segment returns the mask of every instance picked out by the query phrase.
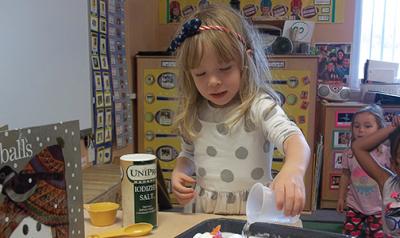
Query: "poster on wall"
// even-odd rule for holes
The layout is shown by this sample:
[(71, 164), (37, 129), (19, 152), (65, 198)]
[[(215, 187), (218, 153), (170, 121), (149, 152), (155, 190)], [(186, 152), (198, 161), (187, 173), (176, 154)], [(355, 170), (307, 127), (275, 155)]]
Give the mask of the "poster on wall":
[(248, 18), (252, 18), (254, 20), (303, 20), (312, 21), (318, 23), (344, 23), (344, 10), (345, 0), (243, 0), (237, 1), (237, 3), (231, 4), (232, 0), (159, 0), (159, 20), (161, 24), (178, 23), (185, 20), (189, 15), (197, 9), (210, 4), (223, 4), (230, 5), (235, 8), (240, 10), (241, 14)]
[(329, 186), (330, 190), (337, 190), (339, 189), (340, 181), (340, 174), (330, 174), (330, 178), (329, 182), (330, 180)]
[(395, 116), (399, 116), (400, 115), (400, 111), (386, 110), (384, 112), (384, 117), (386, 124), (386, 125), (390, 125), (392, 123), (393, 119)]
[(323, 83), (330, 83), (335, 84), (348, 85), (350, 80), (350, 70), (351, 48), (351, 43), (315, 43), (316, 52), (319, 57), (318, 62), (318, 82)]
[(356, 111), (355, 110), (351, 110), (349, 111), (336, 111), (335, 116), (335, 127), (350, 127), (351, 125), (352, 120), (353, 116), (354, 115)]
[(333, 168), (336, 169), (340, 170), (342, 169), (343, 155), (343, 151), (333, 151)]
[(335, 149), (344, 149), (349, 147), (349, 145), (351, 138), (351, 131), (349, 130), (333, 130), (333, 136), (332, 140), (333, 146), (331, 146)]

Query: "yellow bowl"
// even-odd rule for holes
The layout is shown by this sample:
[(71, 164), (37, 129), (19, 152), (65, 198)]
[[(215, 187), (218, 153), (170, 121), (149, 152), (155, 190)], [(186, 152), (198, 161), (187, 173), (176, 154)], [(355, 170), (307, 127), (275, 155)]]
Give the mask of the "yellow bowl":
[(119, 208), (119, 204), (110, 202), (98, 202), (100, 203), (84, 204), (84, 208), (88, 211), (90, 218), (91, 223), (95, 226), (107, 226), (111, 225), (115, 222), (116, 218), (117, 209)]

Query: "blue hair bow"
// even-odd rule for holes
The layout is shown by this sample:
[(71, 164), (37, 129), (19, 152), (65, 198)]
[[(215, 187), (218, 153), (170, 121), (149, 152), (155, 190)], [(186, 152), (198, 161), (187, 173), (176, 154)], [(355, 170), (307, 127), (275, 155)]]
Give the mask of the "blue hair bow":
[(171, 43), (167, 50), (167, 52), (173, 52), (183, 43), (185, 39), (194, 35), (198, 33), (202, 22), (201, 21), (200, 19), (196, 18), (195, 18), (188, 21), (183, 24), (181, 32), (174, 38)]

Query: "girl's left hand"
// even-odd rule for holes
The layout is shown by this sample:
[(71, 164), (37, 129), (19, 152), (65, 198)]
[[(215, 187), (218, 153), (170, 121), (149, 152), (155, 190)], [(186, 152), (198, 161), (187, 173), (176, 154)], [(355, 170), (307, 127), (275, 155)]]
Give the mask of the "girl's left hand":
[(302, 173), (293, 169), (283, 167), (281, 171), (277, 175), (272, 183), (271, 188), (275, 191), (276, 205), (278, 210), (284, 210), (284, 214), (287, 216), (294, 216), (300, 214), (303, 209), (305, 205), (305, 188), (304, 181)]

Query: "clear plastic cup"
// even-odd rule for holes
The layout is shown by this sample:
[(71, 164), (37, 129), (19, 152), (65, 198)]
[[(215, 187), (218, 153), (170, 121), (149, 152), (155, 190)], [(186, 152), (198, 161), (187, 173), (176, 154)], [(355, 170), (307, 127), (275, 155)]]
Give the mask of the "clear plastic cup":
[(254, 184), (249, 193), (246, 208), (247, 221), (251, 224), (255, 222), (261, 222), (281, 224), (295, 224), (299, 222), (299, 214), (293, 217), (289, 216), (285, 216), (283, 210), (277, 210), (276, 205), (274, 192), (268, 187), (260, 183)]

